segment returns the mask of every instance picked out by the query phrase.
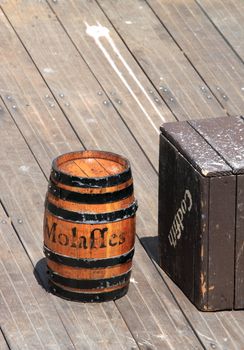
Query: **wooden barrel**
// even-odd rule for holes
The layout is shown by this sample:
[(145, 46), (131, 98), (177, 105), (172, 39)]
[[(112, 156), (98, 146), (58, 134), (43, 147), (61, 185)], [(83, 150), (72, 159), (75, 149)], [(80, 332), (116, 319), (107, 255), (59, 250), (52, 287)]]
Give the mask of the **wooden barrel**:
[(116, 299), (126, 294), (128, 288), (134, 251), (135, 233), (135, 215), (137, 208), (137, 204), (134, 198), (132, 174), (128, 160), (116, 154), (99, 151), (81, 151), (61, 155), (53, 161), (45, 204), (44, 225), (44, 252), (47, 258), (50, 288), (52, 293), (67, 299), (85, 302), (97, 302)]

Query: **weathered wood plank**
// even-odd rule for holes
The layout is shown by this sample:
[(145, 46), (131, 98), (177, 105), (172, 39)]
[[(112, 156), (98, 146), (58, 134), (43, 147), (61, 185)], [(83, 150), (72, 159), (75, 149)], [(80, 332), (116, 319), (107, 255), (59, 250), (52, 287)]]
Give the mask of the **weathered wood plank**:
[[(208, 89), (205, 84), (188, 61), (182, 52), (156, 17), (146, 3), (144, 3), (139, 0), (134, 1), (130, 0), (126, 2), (105, 0), (99, 0), (100, 5), (144, 71), (157, 88), (162, 97), (167, 103), (178, 119), (204, 118), (214, 116), (223, 115), (226, 113)], [(74, 25), (72, 25), (66, 20), (57, 6), (56, 12), (64, 23), (72, 38), (74, 37)]]
[(200, 338), (203, 344), (206, 349), (237, 349), (242, 347), (244, 342), (244, 331), (243, 333), (244, 321), (243, 312), (239, 311), (229, 312), (231, 311), (215, 312), (199, 312), (195, 307), (176, 286), (168, 276), (158, 267), (158, 268), (165, 282), (166, 283), (178, 302), (180, 302), (180, 307), (193, 326), (196, 333)]
[[(135, 183), (135, 190), (140, 206), (139, 211), (141, 215), (140, 227), (138, 231), (140, 235), (148, 235), (148, 222), (154, 220), (151, 229), (152, 234), (156, 234), (157, 202), (157, 175), (141, 149), (119, 116), (112, 104), (104, 105), (103, 101), (108, 99), (105, 93), (71, 45), (67, 55), (63, 43), (68, 40), (57, 22), (54, 29), (48, 29), (51, 33), (51, 40), (46, 43), (46, 49), (41, 50), (46, 52), (43, 62), (45, 68), (48, 56), (53, 70), (52, 61), (56, 59), (55, 72), (48, 81), (52, 91), (48, 89), (30, 58), (20, 43), (4, 16), (0, 13), (1, 19), (3, 24), (0, 28), (3, 45), (0, 75), (3, 99), (13, 116), (18, 126), (46, 175), (49, 176), (51, 159), (60, 154), (72, 150), (81, 149), (80, 138), (87, 148), (108, 150), (122, 154), (130, 159)], [(53, 15), (50, 20), (47, 14), (43, 26), (53, 22)], [(158, 149), (152, 153), (156, 163)], [(44, 38), (49, 38), (40, 25), (40, 33), (44, 32)], [(149, 140), (153, 148), (157, 147), (157, 143)], [(26, 36), (29, 31), (29, 21), (26, 25)], [(63, 64), (65, 64), (66, 73), (63, 72)], [(63, 111), (70, 121), (64, 118)], [(47, 50), (47, 46), (51, 49), (51, 53)], [(59, 39), (59, 32), (63, 33)], [(71, 59), (75, 57), (75, 63)], [(76, 131), (76, 137), (72, 128)], [(146, 195), (150, 192), (150, 198)], [(103, 94), (98, 96), (97, 92)], [(26, 21), (30, 16), (26, 16)]]
[(171, 294), (164, 284), (163, 280), (158, 279), (158, 274), (150, 259), (141, 245), (137, 242), (131, 282), (128, 294), (126, 297), (116, 301), (117, 306), (124, 316), (133, 335), (142, 349), (179, 349), (201, 349), (202, 345), (194, 339), (190, 325), (186, 327), (182, 319), (180, 309), (176, 307), (174, 299), (171, 298)]
[[(152, 143), (151, 139), (157, 138), (159, 125), (166, 120), (174, 120), (174, 117), (157, 94), (160, 103), (156, 103), (148, 91), (153, 88), (151, 84), (122, 43), (115, 34), (109, 36), (107, 28), (96, 26), (101, 10), (96, 6), (99, 11), (98, 15), (92, 11), (90, 2), (86, 1), (82, 3), (72, 2), (76, 5), (69, 5), (69, 19), (74, 11), (76, 15), (79, 9), (79, 14), (75, 20), (81, 52), (96, 71), (98, 83), (77, 50), (72, 43), (56, 17), (46, 3), (37, 1), (23, 1), (16, 4), (15, 1), (3, 2), (2, 7), (36, 64), (57, 100), (67, 114), (75, 130), (79, 130), (82, 124), (83, 131), (82, 140), (88, 148), (97, 147), (102, 143), (104, 148), (115, 148), (124, 149), (127, 142), (122, 145), (120, 141), (124, 133), (119, 127), (124, 122), (130, 129), (131, 133), (152, 163), (157, 169), (158, 161), (158, 148), (156, 143)], [(122, 119), (119, 124), (116, 118), (111, 118), (115, 107)], [(95, 38), (97, 31), (103, 36), (98, 39)], [(62, 2), (55, 2), (55, 6), (60, 6)], [(64, 94), (65, 99), (60, 97), (60, 93)], [(69, 109), (64, 103), (70, 103)], [(101, 89), (101, 85), (104, 89), (106, 94)], [(108, 129), (114, 131), (108, 133)]]
[(242, 0), (230, 1), (226, 0), (222, 1), (218, 0), (211, 1), (207, 0), (197, 0), (198, 5), (200, 6), (206, 15), (220, 33), (221, 33), (232, 49), (240, 58), (243, 63), (244, 57), (244, 29), (243, 25), (244, 17), (243, 15), (244, 11), (244, 4)]
[(1, 263), (1, 279), (0, 283), (1, 297), (1, 325), (10, 345), (11, 349), (27, 348), (44, 349), (75, 349), (72, 344), (50, 298), (48, 298), (44, 289), (40, 288), (37, 281), (33, 275), (33, 267), (18, 239), (16, 234), (11, 225), (11, 219), (6, 216), (1, 206), (0, 211)]
[(184, 53), (188, 59), (195, 68), (219, 101), (229, 114), (236, 115), (242, 113), (244, 106), (243, 92), (241, 89), (243, 85), (244, 72), (242, 63), (222, 37), (217, 31), (202, 11), (195, 1), (191, 0), (184, 2), (180, 0), (171, 1), (147, 0), (147, 2), (152, 8)]

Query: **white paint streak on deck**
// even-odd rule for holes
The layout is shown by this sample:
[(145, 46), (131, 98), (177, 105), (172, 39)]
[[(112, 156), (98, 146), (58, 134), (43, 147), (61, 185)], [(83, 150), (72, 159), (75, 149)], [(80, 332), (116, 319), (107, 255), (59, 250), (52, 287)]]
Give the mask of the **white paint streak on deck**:
[(52, 68), (48, 67), (47, 67), (43, 69), (43, 72), (46, 73), (50, 74), (54, 73), (54, 70)]
[(24, 172), (28, 172), (30, 168), (31, 167), (24, 165), (23, 165), (19, 167), (19, 171), (20, 170)]
[(149, 102), (152, 106), (155, 111), (159, 116), (164, 123), (165, 119), (160, 112), (149, 96), (145, 89), (135, 75), (131, 68), (121, 54), (110, 35), (109, 29), (97, 23), (99, 25), (89, 26), (85, 21), (86, 29), (86, 33), (93, 38), (96, 43), (104, 55), (107, 60), (121, 80), (128, 90), (141, 109), (148, 120), (156, 132), (159, 134), (158, 127), (155, 125), (150, 116), (136, 95), (121, 71), (120, 71), (112, 58), (110, 54), (103, 45), (100, 40), (101, 37), (106, 38), (114, 52), (117, 58), (119, 58), (129, 74), (136, 83)]

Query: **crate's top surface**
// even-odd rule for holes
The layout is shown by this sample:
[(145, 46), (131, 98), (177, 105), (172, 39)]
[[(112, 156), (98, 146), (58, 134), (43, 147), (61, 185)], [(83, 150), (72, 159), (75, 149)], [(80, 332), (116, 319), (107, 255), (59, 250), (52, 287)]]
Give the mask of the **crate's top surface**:
[(244, 117), (222, 117), (224, 118), (219, 118), (173, 123), (166, 123), (161, 126), (161, 132), (203, 176), (221, 176), (233, 174), (240, 174), (244, 173)]

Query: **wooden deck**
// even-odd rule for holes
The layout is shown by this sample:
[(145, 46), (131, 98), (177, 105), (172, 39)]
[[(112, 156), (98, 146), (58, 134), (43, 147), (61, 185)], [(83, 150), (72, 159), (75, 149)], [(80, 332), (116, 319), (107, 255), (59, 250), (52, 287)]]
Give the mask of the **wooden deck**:
[[(199, 312), (157, 265), (157, 207), (159, 126), (165, 121), (169, 121), (237, 115), (244, 113), (244, 2), (240, 0), (84, 0), (18, 0), (0, 0), (0, 37), (1, 49), (0, 72), (0, 154), (1, 158), (0, 185), (0, 235), (1, 239), (0, 272), (0, 349), (96, 349), (151, 349), (211, 349), (244, 350), (244, 311), (208, 313)], [(65, 301), (48, 293), (46, 272), (42, 249), (42, 226), (44, 199), (52, 159), (61, 153), (81, 149), (103, 149), (123, 154), (131, 160), (136, 192), (140, 207), (137, 217), (137, 236), (132, 278), (128, 295), (116, 301), (99, 304), (84, 304)]]

